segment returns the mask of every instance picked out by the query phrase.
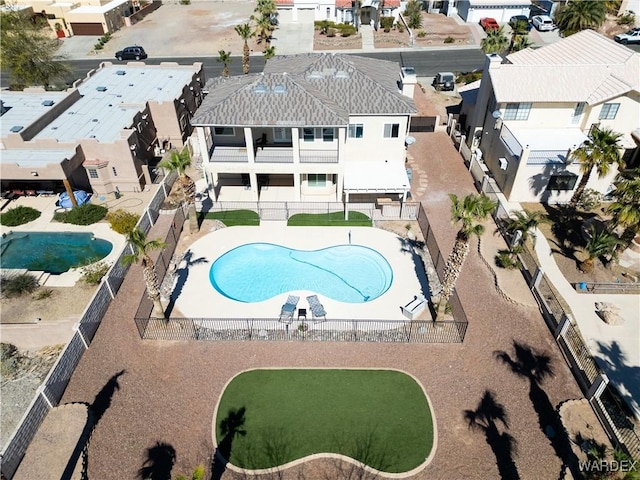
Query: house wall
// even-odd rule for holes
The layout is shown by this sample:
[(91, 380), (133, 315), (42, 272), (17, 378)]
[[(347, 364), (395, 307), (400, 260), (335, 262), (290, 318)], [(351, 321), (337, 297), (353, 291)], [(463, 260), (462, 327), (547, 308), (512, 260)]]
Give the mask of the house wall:
[[(364, 124), (363, 139), (346, 138), (345, 147), (345, 161), (357, 160), (360, 161), (369, 159), (382, 160), (400, 160), (404, 161), (405, 155), (405, 139), (408, 133), (409, 121), (409, 116), (351, 116), (349, 122), (352, 124)], [(399, 123), (399, 133), (397, 138), (384, 138), (384, 125), (388, 123)]]
[(475, 0), (459, 0), (457, 3), (457, 11), (460, 17), (467, 22), (476, 23), (483, 17), (489, 17), (494, 18), (500, 23), (507, 23), (510, 17), (514, 15), (526, 15), (528, 18), (530, 11), (530, 2), (512, 1), (505, 1), (503, 5), (487, 5), (482, 2)]
[[(629, 94), (592, 106), (585, 116), (585, 124), (583, 128), (589, 129), (591, 125), (599, 123), (601, 127), (608, 127), (619, 133), (627, 134), (639, 128), (640, 126), (640, 93), (636, 92), (630, 92)], [(603, 103), (620, 103), (616, 118), (612, 120), (599, 120), (598, 118), (601, 112)]]

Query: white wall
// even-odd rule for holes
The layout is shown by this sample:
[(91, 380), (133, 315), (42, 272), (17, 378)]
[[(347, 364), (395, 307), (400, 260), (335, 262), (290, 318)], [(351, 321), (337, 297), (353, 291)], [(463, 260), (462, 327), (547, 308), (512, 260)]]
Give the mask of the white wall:
[[(406, 152), (404, 142), (408, 132), (408, 116), (390, 116), (386, 117), (374, 116), (350, 116), (350, 123), (355, 124), (363, 123), (364, 127), (363, 138), (359, 139), (355, 138), (346, 138), (345, 149), (345, 161), (380, 160), (389, 160), (404, 161)], [(399, 134), (397, 138), (384, 138), (384, 123), (399, 123)]]

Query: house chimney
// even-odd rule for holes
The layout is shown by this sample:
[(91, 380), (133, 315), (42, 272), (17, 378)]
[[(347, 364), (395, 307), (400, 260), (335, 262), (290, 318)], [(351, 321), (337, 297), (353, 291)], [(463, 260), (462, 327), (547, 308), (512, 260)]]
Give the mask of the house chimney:
[(414, 88), (417, 83), (417, 76), (413, 67), (402, 67), (400, 74), (400, 88), (403, 95), (413, 98)]

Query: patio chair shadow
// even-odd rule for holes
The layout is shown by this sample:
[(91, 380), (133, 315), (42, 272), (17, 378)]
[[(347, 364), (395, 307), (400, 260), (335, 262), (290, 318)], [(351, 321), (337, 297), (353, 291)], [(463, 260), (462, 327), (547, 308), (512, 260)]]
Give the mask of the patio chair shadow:
[(575, 479), (579, 479), (583, 477), (579, 470), (578, 459), (571, 447), (571, 442), (565, 429), (562, 424), (557, 411), (552, 404), (542, 385), (547, 378), (554, 376), (554, 371), (551, 357), (547, 353), (538, 351), (533, 347), (513, 340), (513, 356), (504, 351), (494, 351), (495, 358), (509, 367), (514, 374), (529, 381), (529, 398), (535, 411), (538, 416), (539, 428), (547, 437), (557, 456), (563, 463), (558, 478), (563, 478), (567, 467)]
[(146, 453), (146, 459), (143, 465), (138, 471), (137, 477), (141, 480), (171, 480), (171, 474), (176, 458), (176, 452), (173, 446), (167, 443), (158, 441), (154, 446), (147, 448)]
[(171, 293), (170, 300), (166, 308), (165, 313), (166, 317), (169, 318), (173, 309), (174, 309), (176, 300), (181, 294), (189, 274), (189, 269), (193, 266), (209, 262), (209, 260), (204, 257), (193, 259), (193, 253), (191, 250), (187, 250), (184, 255), (180, 263), (185, 265), (175, 270), (175, 274), (177, 278), (176, 285)]
[(231, 455), (233, 442), (237, 436), (245, 436), (247, 433), (244, 428), (246, 407), (240, 407), (238, 410), (230, 409), (225, 418), (220, 421), (220, 429), (223, 436), (214, 453), (211, 468), (212, 476), (212, 480), (220, 480), (226, 470), (226, 466), (228, 463)]
[[(417, 252), (424, 250), (425, 246), (424, 242), (416, 240), (411, 240), (400, 237), (397, 238), (400, 244), (400, 251), (403, 252), (409, 253), (413, 262), (414, 270), (420, 284), (423, 296), (428, 300), (431, 296), (431, 292), (426, 270), (426, 266), (422, 258)], [(433, 312), (433, 308), (430, 301), (429, 303), (429, 309)]]
[(516, 453), (517, 443), (514, 437), (507, 432), (509, 426), (507, 413), (505, 407), (497, 401), (495, 393), (487, 389), (483, 394), (475, 410), (464, 410), (464, 417), (470, 429), (482, 432), (496, 459), (496, 463), (501, 480), (518, 480), (520, 476), (513, 458)]

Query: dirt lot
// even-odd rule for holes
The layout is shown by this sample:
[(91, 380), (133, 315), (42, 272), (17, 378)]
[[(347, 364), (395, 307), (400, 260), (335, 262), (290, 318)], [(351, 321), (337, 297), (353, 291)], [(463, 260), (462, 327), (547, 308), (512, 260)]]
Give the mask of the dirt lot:
[(362, 39), (360, 34), (353, 35), (348, 37), (343, 37), (338, 34), (332, 38), (320, 33), (320, 32), (317, 28), (314, 33), (313, 47), (315, 51), (330, 50), (337, 50), (358, 49), (362, 49)]
[[(421, 47), (451, 44), (459, 45), (472, 43), (472, 37), (469, 25), (459, 25), (452, 18), (437, 14), (431, 14), (424, 12), (422, 14), (422, 28), (414, 30), (414, 38), (415, 46)], [(394, 28), (389, 33), (385, 32), (380, 29), (374, 35), (375, 48), (393, 48), (408, 47), (412, 46), (408, 31), (404, 29), (400, 30)]]

